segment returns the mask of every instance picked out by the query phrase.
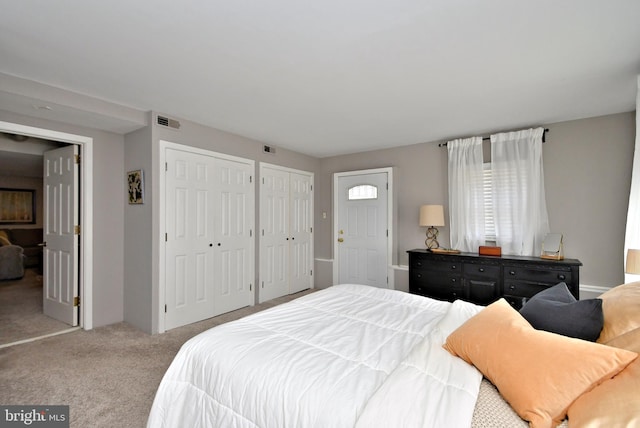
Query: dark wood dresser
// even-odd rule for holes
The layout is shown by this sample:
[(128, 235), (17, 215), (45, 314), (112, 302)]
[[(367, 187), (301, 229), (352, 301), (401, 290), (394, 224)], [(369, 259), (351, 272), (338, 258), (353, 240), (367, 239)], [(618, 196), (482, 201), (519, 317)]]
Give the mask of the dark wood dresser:
[(424, 249), (409, 250), (409, 289), (411, 293), (449, 301), (460, 299), (483, 305), (489, 304), (503, 296), (515, 309), (520, 309), (525, 301), (537, 293), (564, 281), (573, 295), (579, 300), (579, 269), (582, 263), (575, 259), (566, 259), (558, 261), (543, 259), (536, 257), (510, 256), (483, 256), (473, 253), (447, 254), (436, 254)]

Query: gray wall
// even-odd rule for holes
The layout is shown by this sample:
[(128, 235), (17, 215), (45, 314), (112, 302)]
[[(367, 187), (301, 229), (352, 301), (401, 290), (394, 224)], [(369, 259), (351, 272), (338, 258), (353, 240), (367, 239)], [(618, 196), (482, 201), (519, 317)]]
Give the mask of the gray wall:
[[(630, 183), (635, 131), (635, 111), (607, 116), (545, 125), (550, 130), (543, 149), (546, 195), (551, 229), (564, 235), (565, 257), (580, 259), (584, 265), (581, 269), (581, 285), (610, 287), (624, 283), (623, 266), (623, 244)], [(419, 206), (423, 204), (445, 204), (445, 219), (449, 214), (447, 208), (447, 151), (434, 142), (396, 148), (352, 154), (321, 159), (320, 172), (316, 180), (319, 190), (316, 194), (316, 258), (332, 259), (332, 174), (337, 172), (390, 166), (396, 167), (394, 179), (398, 200), (398, 264), (407, 264), (406, 250), (424, 247), (425, 229), (418, 226)], [(441, 245), (449, 246), (449, 228), (439, 228)], [(327, 219), (322, 218), (322, 212), (327, 212)]]
[(120, 322), (123, 318), (123, 250), (124, 240), (123, 209), (124, 202), (122, 189), (124, 173), (124, 139), (122, 135), (20, 115), (0, 110), (0, 120), (30, 126), (90, 137), (94, 142), (93, 209), (94, 222), (93, 245), (94, 262), (93, 267), (93, 316), (94, 327)]

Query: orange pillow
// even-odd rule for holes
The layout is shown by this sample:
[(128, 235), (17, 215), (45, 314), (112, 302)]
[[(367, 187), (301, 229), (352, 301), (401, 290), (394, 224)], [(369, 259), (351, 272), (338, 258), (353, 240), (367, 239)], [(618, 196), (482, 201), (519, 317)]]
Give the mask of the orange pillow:
[(11, 242), (9, 241), (7, 233), (4, 231), (0, 231), (0, 246), (6, 246), (11, 245)]
[(640, 282), (634, 282), (617, 286), (602, 294), (599, 298), (603, 300), (604, 325), (597, 342), (600, 343), (605, 343), (627, 332), (640, 327)]
[[(608, 427), (640, 427), (640, 358), (638, 358), (612, 379), (606, 381), (592, 390), (579, 397), (568, 409), (569, 426), (593, 428)], [(610, 341), (607, 345), (629, 350), (640, 353), (640, 327)]]
[(530, 427), (551, 427), (557, 425), (565, 418), (568, 407), (578, 397), (603, 381), (615, 375), (637, 357), (636, 353), (535, 329), (514, 309), (504, 299), (500, 299), (467, 321), (449, 336), (443, 346), (451, 353), (474, 365), (494, 384), (520, 417), (530, 422)]

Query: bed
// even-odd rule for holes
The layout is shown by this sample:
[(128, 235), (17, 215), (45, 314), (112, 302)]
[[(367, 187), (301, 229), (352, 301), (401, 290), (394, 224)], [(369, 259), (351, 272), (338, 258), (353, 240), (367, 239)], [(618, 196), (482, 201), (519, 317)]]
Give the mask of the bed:
[(393, 426), (422, 427), (450, 426), (507, 427), (528, 426), (475, 366), (442, 347), (448, 337), (482, 311), (484, 307), (461, 301), (444, 302), (396, 291), (351, 284), (343, 284), (309, 294), (292, 301), (201, 333), (184, 344), (161, 381), (148, 420), (148, 427), (385, 427)]

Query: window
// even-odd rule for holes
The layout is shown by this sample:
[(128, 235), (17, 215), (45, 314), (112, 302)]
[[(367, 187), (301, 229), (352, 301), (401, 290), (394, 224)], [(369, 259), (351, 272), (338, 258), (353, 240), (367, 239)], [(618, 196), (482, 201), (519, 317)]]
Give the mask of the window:
[(489, 162), (483, 164), (483, 183), (484, 205), (485, 233), (485, 241), (496, 241), (496, 234), (493, 210), (493, 195), (492, 176), (491, 163)]
[(376, 186), (370, 185), (358, 185), (348, 189), (348, 200), (358, 200), (377, 199), (377, 192), (378, 190)]

